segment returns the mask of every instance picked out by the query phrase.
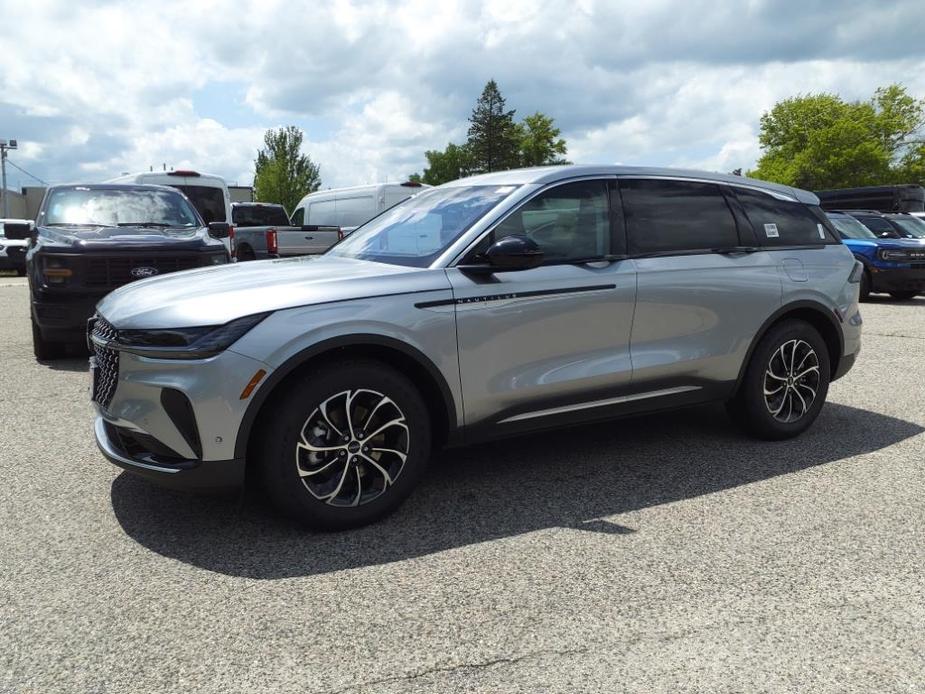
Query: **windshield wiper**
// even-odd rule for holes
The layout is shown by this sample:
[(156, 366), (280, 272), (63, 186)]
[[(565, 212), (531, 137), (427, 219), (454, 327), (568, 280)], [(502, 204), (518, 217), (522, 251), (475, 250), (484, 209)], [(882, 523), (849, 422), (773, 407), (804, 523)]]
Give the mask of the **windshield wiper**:
[(168, 228), (172, 226), (171, 224), (156, 222), (123, 222), (116, 225), (119, 227), (141, 227)]

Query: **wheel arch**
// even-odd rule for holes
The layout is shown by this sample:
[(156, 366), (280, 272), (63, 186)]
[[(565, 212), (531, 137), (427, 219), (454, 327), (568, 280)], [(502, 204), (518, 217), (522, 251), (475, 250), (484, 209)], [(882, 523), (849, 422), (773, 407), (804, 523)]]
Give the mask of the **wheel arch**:
[(759, 343), (771, 328), (786, 319), (800, 319), (812, 325), (820, 334), (826, 344), (830, 363), (830, 379), (834, 380), (844, 349), (844, 338), (838, 324), (839, 319), (834, 309), (830, 308), (819, 302), (808, 300), (800, 300), (783, 306), (773, 313), (762, 325), (753, 338), (742, 363), (736, 383), (735, 392), (738, 392), (755, 349)]
[(325, 361), (350, 357), (365, 357), (385, 362), (411, 378), (420, 391), (434, 419), (432, 428), (435, 444), (454, 442), (458, 436), (457, 409), (451, 389), (437, 366), (425, 355), (416, 348), (397, 339), (379, 335), (369, 334), (344, 336), (327, 339), (295, 354), (272, 372), (262, 387), (257, 390), (246, 410), (239, 427), (235, 443), (235, 458), (246, 458), (248, 446), (253, 433), (259, 425), (261, 415), (284, 389), (291, 376)]

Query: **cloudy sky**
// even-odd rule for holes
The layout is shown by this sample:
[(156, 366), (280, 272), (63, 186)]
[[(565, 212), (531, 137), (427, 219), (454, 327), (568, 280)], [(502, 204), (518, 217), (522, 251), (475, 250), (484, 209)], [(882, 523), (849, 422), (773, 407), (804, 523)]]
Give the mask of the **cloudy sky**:
[[(305, 151), (321, 165), (323, 187), (401, 179), (424, 166), (423, 151), (465, 139), (468, 114), (487, 79), (496, 79), (510, 107), (523, 116), (538, 110), (556, 118), (575, 162), (673, 165), (721, 170), (752, 166), (758, 156), (757, 120), (776, 100), (799, 93), (828, 90), (850, 98), (867, 98), (877, 86), (900, 81), (918, 96), (925, 96), (925, 6), (919, 1), (630, 0), (542, 0), (353, 2), (349, 0), (225, 2), (187, 0), (147, 2), (0, 0), (0, 138), (20, 140), (10, 160), (47, 182), (92, 181), (163, 165), (214, 172), (242, 185), (251, 183), (253, 160), (267, 128), (295, 123), (306, 131)], [(34, 184), (29, 177), (10, 167), (9, 187)]]

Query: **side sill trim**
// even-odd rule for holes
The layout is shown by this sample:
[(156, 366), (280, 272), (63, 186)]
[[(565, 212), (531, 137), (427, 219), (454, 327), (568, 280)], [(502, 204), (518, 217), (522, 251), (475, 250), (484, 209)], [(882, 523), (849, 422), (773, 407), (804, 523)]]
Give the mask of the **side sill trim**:
[(641, 393), (633, 394), (605, 399), (528, 412), (501, 419), (498, 424), (510, 423), (542, 417), (599, 407), (624, 403), (639, 400), (683, 393), (702, 389), (702, 386), (682, 386)]

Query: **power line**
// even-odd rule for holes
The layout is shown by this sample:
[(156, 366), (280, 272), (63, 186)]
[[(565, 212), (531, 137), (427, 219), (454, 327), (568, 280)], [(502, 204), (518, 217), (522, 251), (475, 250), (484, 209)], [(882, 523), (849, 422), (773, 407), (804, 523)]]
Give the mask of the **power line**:
[(39, 182), (46, 186), (50, 185), (45, 181), (38, 177), (32, 174), (16, 164), (12, 161), (7, 158), (7, 163), (22, 172)]

